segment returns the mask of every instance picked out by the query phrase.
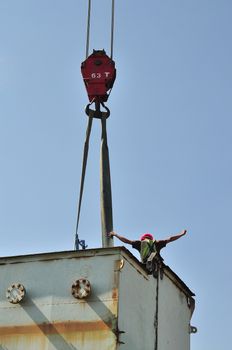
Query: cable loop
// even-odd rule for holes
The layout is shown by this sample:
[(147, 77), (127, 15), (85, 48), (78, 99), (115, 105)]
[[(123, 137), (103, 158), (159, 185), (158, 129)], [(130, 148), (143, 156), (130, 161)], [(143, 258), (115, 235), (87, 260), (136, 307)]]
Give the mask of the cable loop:
[[(102, 118), (106, 119), (110, 116), (110, 112), (109, 108), (104, 105), (104, 103), (100, 102), (102, 103), (95, 103), (96, 110), (90, 109), (90, 107), (92, 103), (88, 104), (85, 109), (85, 112), (88, 117), (93, 118), (102, 119)], [(102, 111), (100, 110), (100, 106), (101, 104), (106, 111)]]

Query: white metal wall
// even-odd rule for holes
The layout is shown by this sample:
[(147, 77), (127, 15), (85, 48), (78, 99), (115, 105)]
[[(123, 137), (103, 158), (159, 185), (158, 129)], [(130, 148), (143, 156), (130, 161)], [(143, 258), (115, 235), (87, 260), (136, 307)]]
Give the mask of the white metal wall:
[(189, 324), (191, 317), (191, 311), (188, 305), (186, 296), (180, 288), (178, 288), (164, 273), (163, 279), (159, 281), (158, 314), (158, 350), (190, 350), (190, 343)]
[(154, 350), (155, 346), (155, 336), (154, 319), (156, 308), (156, 280), (152, 277), (142, 273), (131, 265), (126, 259), (125, 264), (120, 273), (119, 288), (119, 318), (118, 322), (119, 326), (119, 330), (126, 332), (121, 334), (120, 338), (125, 344), (120, 345), (120, 349), (125, 350)]
[[(45, 260), (46, 257), (31, 260), (26, 258), (19, 262), (0, 266), (0, 346), (9, 350), (42, 350), (46, 349), (53, 350), (72, 350), (76, 349), (89, 350), (115, 349), (116, 337), (112, 330), (117, 318), (117, 280), (115, 276), (118, 272), (114, 272), (114, 262), (118, 255), (97, 256), (83, 257), (68, 259), (55, 258), (51, 260)], [(72, 283), (81, 277), (85, 277), (91, 282), (92, 293), (87, 301), (79, 301), (71, 296), (71, 289)], [(20, 282), (25, 286), (27, 294), (24, 302), (15, 305), (11, 304), (6, 300), (5, 293), (7, 287), (15, 282)]]
[[(0, 349), (15, 350), (94, 350), (189, 350), (190, 346), (189, 322), (191, 317), (191, 311), (187, 301), (186, 293), (179, 282), (175, 284), (175, 277), (164, 273), (163, 278), (157, 285), (157, 279), (147, 275), (133, 257), (123, 249), (119, 248), (91, 250), (80, 253), (68, 252), (5, 259), (0, 259)], [(74, 281), (84, 277), (90, 281), (92, 289), (91, 295), (85, 300), (76, 300), (71, 294), (71, 286)], [(25, 286), (27, 293), (25, 300), (21, 303), (16, 305), (10, 304), (5, 295), (6, 290), (13, 282), (20, 282)], [(158, 306), (158, 332), (155, 325), (157, 304)]]

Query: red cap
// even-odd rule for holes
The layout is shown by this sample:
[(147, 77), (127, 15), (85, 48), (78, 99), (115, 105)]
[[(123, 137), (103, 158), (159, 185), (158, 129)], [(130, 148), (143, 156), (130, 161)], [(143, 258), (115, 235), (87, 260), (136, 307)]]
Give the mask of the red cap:
[(153, 235), (149, 233), (144, 233), (146, 234), (143, 234), (140, 238), (141, 241), (145, 239), (153, 240)]

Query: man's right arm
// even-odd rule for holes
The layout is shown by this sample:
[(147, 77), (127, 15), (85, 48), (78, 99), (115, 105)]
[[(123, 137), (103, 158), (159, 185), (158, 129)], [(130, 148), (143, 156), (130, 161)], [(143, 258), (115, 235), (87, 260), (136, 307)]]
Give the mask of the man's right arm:
[(109, 233), (108, 236), (111, 237), (115, 237), (117, 238), (124, 243), (132, 245), (133, 242), (135, 242), (127, 238), (117, 234), (117, 233), (113, 231)]

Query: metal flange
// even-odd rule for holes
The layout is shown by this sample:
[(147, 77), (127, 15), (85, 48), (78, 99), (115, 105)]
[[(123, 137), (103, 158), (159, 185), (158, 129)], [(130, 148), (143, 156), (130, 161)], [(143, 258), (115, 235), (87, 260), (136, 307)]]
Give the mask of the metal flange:
[(84, 278), (80, 278), (72, 284), (72, 287), (71, 292), (74, 298), (81, 299), (83, 299), (89, 296), (91, 292), (91, 286), (90, 282), (86, 279)]
[(10, 303), (16, 304), (21, 302), (24, 298), (26, 294), (26, 290), (24, 286), (20, 283), (14, 283), (10, 286), (9, 286), (6, 292), (6, 297)]

